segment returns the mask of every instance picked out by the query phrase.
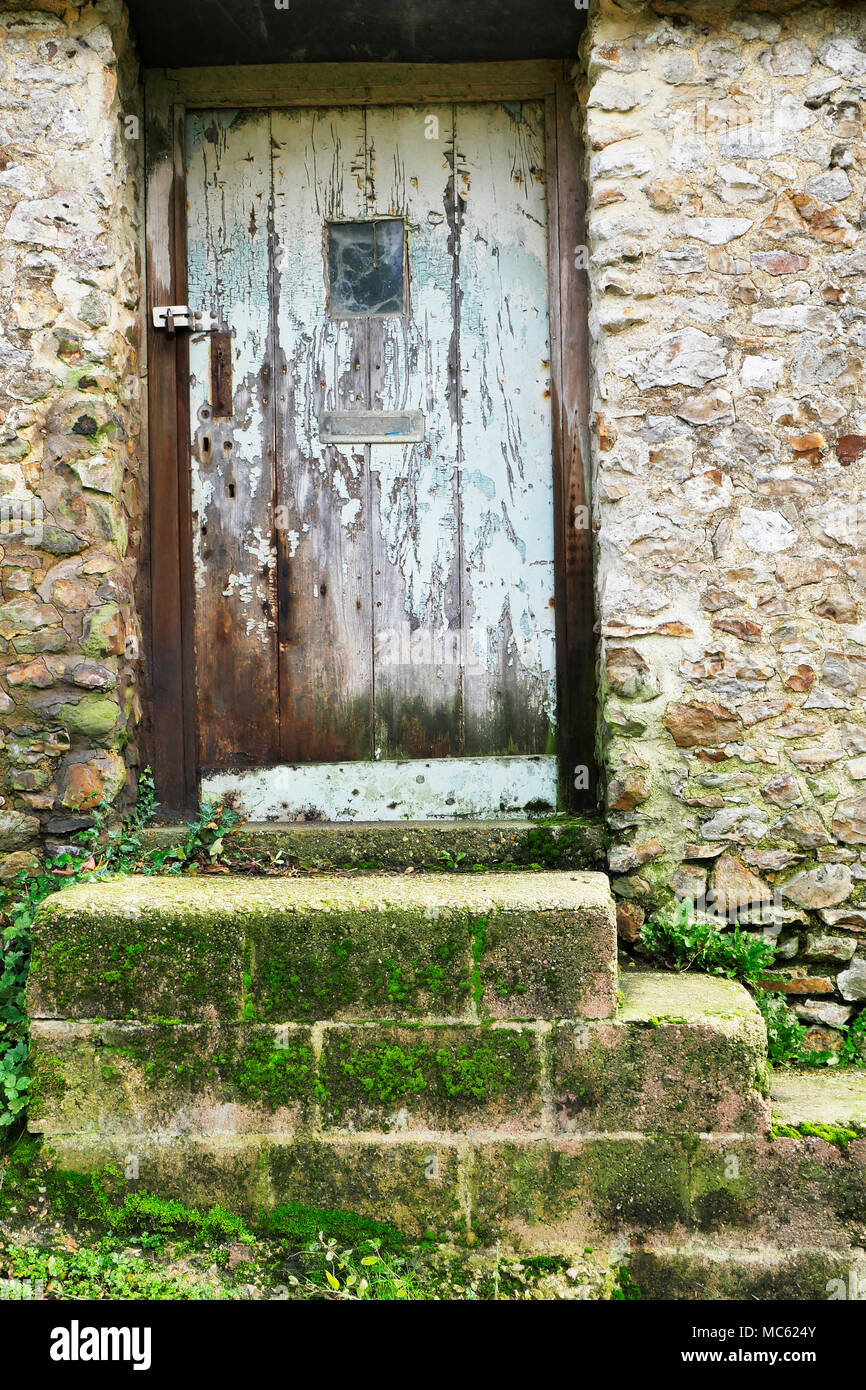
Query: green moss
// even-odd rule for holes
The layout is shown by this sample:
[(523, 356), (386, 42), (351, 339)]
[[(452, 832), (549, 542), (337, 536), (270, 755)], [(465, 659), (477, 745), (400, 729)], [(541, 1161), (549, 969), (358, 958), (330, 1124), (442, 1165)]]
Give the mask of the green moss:
[(263, 1104), (273, 1110), (290, 1106), (308, 1095), (313, 1084), (315, 1063), (312, 1050), (306, 1042), (298, 1042), (281, 1039), (275, 1044), (271, 1036), (260, 1034), (250, 1039), (243, 1051), (242, 1060), (235, 1074), (235, 1080), (239, 1093), (247, 1100)]
[(39, 909), (35, 923), (31, 979), (38, 982), (46, 1011), (68, 1017), (108, 1017), (134, 1019), (168, 1014), (181, 998), (193, 1012), (213, 1006), (220, 1017), (238, 1017), (239, 1002), (233, 985), (237, 980), (236, 940), (230, 922), (199, 924), (194, 917), (179, 916), (152, 924), (144, 913), (133, 925), (78, 910), (71, 921), (64, 911), (63, 897), (76, 891), (69, 888), (64, 895), (56, 895)]
[(538, 1084), (539, 1062), (534, 1033), (515, 1030), (464, 1030), (449, 1028), (419, 1030), (414, 1038), (409, 1029), (378, 1029), (371, 1039), (364, 1029), (329, 1034), (322, 1059), (321, 1076), (328, 1114), (337, 1122), (355, 1108), (366, 1106), (388, 1111), (402, 1106), (427, 1113), (474, 1110), (501, 1100), (513, 1102), (533, 1095)]
[(471, 986), (469, 967), (470, 924), (466, 913), (442, 914), (434, 919), (423, 915), (395, 920), (394, 912), (345, 910), (335, 913), (309, 914), (299, 932), (289, 933), (278, 923), (257, 922), (252, 941), (249, 995), (255, 1016), (263, 1021), (306, 1020), (338, 1016), (362, 1005), (372, 1014), (461, 1013)]
[(534, 825), (522, 835), (518, 852), (514, 858), (519, 862), (534, 862), (549, 868), (579, 867), (583, 868), (601, 866), (604, 854), (602, 825), (597, 817), (581, 816), (559, 816), (547, 818)]
[(785, 1137), (799, 1139), (809, 1137), (816, 1138), (844, 1149), (853, 1141), (866, 1135), (866, 1126), (803, 1122), (796, 1125), (790, 1125), (774, 1120), (771, 1125), (770, 1133), (772, 1138)]
[(398, 1251), (409, 1245), (406, 1235), (393, 1227), (349, 1212), (308, 1207), (292, 1201), (271, 1211), (260, 1213), (256, 1223), (257, 1233), (264, 1236), (282, 1237), (297, 1245), (306, 1245), (316, 1240), (320, 1234), (327, 1240), (333, 1239), (355, 1246), (371, 1240), (379, 1241), (381, 1249)]

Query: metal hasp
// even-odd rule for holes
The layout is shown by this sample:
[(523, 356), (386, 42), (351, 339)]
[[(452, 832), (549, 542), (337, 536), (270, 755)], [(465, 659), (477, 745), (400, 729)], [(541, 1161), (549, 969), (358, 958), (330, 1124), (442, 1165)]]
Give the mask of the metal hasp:
[(155, 306), (152, 312), (153, 324), (156, 329), (164, 329), (170, 336), (178, 329), (188, 329), (192, 331), (207, 332), (216, 327), (217, 319), (207, 311), (193, 311), (187, 305)]

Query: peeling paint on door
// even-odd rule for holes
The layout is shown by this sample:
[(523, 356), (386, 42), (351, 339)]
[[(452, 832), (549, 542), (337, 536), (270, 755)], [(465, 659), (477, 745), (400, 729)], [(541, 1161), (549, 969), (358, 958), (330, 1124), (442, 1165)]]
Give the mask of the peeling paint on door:
[[(520, 800), (519, 758), (533, 760), (528, 787), (544, 766), (546, 803), (556, 740), (552, 465), (543, 104), (520, 104), (198, 113), (188, 117), (189, 293), (232, 334), (233, 414), (213, 419), (209, 336), (196, 336), (191, 346), (196, 654), (202, 767), (215, 774), (274, 765), (306, 770), (277, 814), (300, 814), (300, 795), (337, 813), (326, 765), (353, 766), (368, 819), (385, 793), (382, 768), (396, 759), (461, 764), (434, 784), (462, 785), (467, 767), (491, 764), (477, 792), (491, 813), (501, 814), (501, 765), (507, 761)], [(403, 224), (407, 270), (406, 313), (337, 318), (328, 305), (328, 224), (387, 219), (389, 254)], [(322, 443), (318, 423), (324, 414), (421, 412), (424, 437), (401, 443)], [(429, 798), (400, 775), (409, 817)], [(361, 232), (338, 243), (362, 244)]]

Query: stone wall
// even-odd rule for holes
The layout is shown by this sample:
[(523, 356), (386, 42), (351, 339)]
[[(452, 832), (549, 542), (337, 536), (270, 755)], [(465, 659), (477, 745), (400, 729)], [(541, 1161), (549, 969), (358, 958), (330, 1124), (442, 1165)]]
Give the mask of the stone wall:
[(136, 65), (121, 0), (40, 0), (26, 4), (4, 0), (0, 17), (0, 405), (0, 878), (29, 864), (40, 832), (55, 849), (68, 833), (89, 823), (93, 807), (122, 795), (135, 754), (137, 632), (131, 596), (141, 529), (138, 306), (140, 275), (140, 128), (125, 117), (140, 116)]
[(612, 869), (622, 935), (634, 940), (645, 912), (676, 895), (698, 900), (715, 889), (728, 908), (759, 903), (777, 926), (788, 991), (802, 1018), (817, 1024), (815, 1045), (837, 1046), (839, 1025), (866, 999), (866, 563), (864, 349), (866, 345), (866, 139), (866, 7), (807, 6), (776, 15), (693, 6), (618, 6), (603, 0), (591, 12), (579, 85), (586, 111), (593, 355), (593, 469), (601, 664), (600, 698)]

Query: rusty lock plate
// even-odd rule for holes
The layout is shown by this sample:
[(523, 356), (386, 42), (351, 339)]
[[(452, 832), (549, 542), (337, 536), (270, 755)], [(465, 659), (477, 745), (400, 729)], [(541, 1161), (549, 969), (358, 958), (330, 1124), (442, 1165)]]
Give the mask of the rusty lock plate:
[(232, 356), (232, 335), (230, 331), (219, 331), (211, 333), (210, 344), (211, 378), (211, 398), (212, 414), (214, 418), (232, 416), (233, 410)]

